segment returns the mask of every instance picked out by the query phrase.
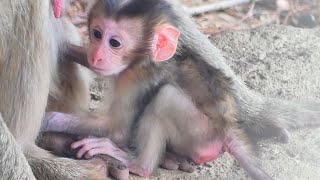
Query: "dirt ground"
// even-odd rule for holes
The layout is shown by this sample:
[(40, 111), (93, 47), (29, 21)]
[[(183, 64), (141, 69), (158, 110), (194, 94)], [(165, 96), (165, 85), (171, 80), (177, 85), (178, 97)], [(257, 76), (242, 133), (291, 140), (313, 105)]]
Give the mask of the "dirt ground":
[[(267, 96), (293, 100), (320, 101), (320, 29), (311, 30), (280, 26), (269, 26), (261, 29), (249, 31), (229, 33), (223, 35), (219, 35), (211, 38), (214, 44), (222, 50), (227, 62), (242, 79), (246, 82), (248, 86)], [(320, 179), (320, 128), (307, 128), (293, 131), (289, 144), (280, 144), (271, 139), (264, 140), (258, 143), (259, 149), (259, 154), (263, 168), (275, 179), (284, 180), (315, 180)], [(185, 173), (178, 171), (170, 171), (158, 169), (155, 174), (151, 179), (170, 179), (174, 180), (187, 179), (216, 179), (220, 180), (224, 179), (237, 180), (249, 179), (249, 178), (234, 159), (227, 154), (225, 154), (216, 161), (197, 167), (195, 173)], [(132, 175), (130, 179), (145, 179)]]

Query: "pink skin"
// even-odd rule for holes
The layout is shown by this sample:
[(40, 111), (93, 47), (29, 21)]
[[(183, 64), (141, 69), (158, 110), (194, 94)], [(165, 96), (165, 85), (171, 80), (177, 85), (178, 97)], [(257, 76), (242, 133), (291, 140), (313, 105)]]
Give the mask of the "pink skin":
[(101, 154), (106, 154), (122, 162), (128, 168), (131, 173), (144, 177), (148, 177), (152, 175), (152, 170), (150, 169), (145, 168), (143, 169), (138, 167), (138, 166), (130, 163), (128, 154), (116, 146), (112, 141), (107, 138), (87, 138), (73, 143), (71, 146), (72, 149), (80, 148), (80, 149), (76, 155), (78, 159), (82, 158), (89, 159), (96, 155)]
[(128, 164), (127, 157), (126, 153), (118, 148), (110, 139), (106, 138), (87, 138), (80, 140), (71, 144), (71, 148), (74, 149), (81, 147), (81, 148), (77, 153), (77, 158), (81, 158), (84, 157), (85, 159), (89, 159), (98, 154), (108, 154), (109, 152), (119, 160), (123, 162), (123, 163), (127, 165)]
[(81, 120), (80, 117), (75, 116), (67, 114), (56, 112), (48, 112), (47, 114), (46, 112), (45, 118), (44, 118), (40, 128), (41, 132), (55, 131), (58, 132), (67, 132), (69, 128), (70, 129), (74, 129), (80, 120)]
[[(107, 76), (117, 74), (123, 70), (127, 67), (127, 63), (123, 62), (122, 59), (126, 51), (128, 50), (129, 46), (126, 45), (129, 43), (133, 43), (125, 32), (121, 29), (121, 25), (113, 21), (104, 19), (96, 18), (91, 22), (90, 27), (90, 43), (88, 51), (88, 62), (90, 66), (90, 69), (100, 75)], [(112, 47), (109, 43), (110, 39), (114, 39), (120, 42), (121, 46), (116, 48)], [(94, 33), (98, 31), (101, 35), (101, 38), (97, 38)]]
[(223, 144), (219, 142), (215, 143), (213, 143), (202, 149), (199, 149), (196, 154), (195, 152), (191, 157), (193, 161), (197, 164), (201, 164), (212, 161), (216, 159), (222, 155), (224, 153), (223, 148)]
[(125, 166), (129, 167), (129, 171), (144, 177), (149, 176), (148, 174), (147, 174), (143, 171), (136, 170), (133, 166), (131, 166), (129, 162), (129, 158), (128, 154), (116, 146), (110, 139), (106, 138), (86, 138), (81, 140), (80, 140), (71, 144), (71, 148), (74, 149), (80, 148), (76, 155), (76, 157), (80, 159), (81, 158), (89, 159), (96, 155), (101, 154), (105, 154), (109, 155), (122, 162)]
[(54, 13), (54, 15), (56, 18), (60, 18), (61, 14), (62, 14), (63, 4), (63, 0), (53, 0), (51, 1)]

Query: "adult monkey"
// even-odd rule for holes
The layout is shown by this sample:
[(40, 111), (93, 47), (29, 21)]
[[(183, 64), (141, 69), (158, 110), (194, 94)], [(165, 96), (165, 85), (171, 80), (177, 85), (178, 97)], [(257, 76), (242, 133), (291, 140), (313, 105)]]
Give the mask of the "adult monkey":
[[(45, 112), (51, 79), (51, 65), (55, 65), (59, 54), (58, 46), (63, 45), (63, 41), (56, 36), (50, 37), (57, 29), (59, 23), (54, 20), (52, 7), (54, 7), (55, 16), (59, 16), (62, 5), (60, 0), (14, 0), (12, 1), (1, 1), (0, 6), (2, 12), (0, 16), (0, 81), (0, 100), (1, 98), (0, 109), (5, 123), (22, 150), (37, 179), (103, 179), (100, 174), (89, 168), (87, 164), (68, 159), (60, 158), (56, 158), (35, 145), (34, 141), (38, 133), (42, 118)], [(1, 162), (7, 162), (1, 169), (6, 169), (1, 179), (13, 179), (11, 173), (16, 167), (16, 165), (21, 163), (22, 168), (27, 170), (30, 169), (23, 161), (23, 159), (15, 158), (22, 154), (16, 154), (18, 146), (7, 146), (15, 149), (7, 149), (5, 153), (1, 153)], [(5, 136), (4, 137), (10, 136), (9, 132), (1, 131)], [(24, 179), (34, 179), (30, 174)], [(9, 144), (14, 144), (13, 140), (8, 139)], [(1, 144), (1, 146), (6, 146), (6, 144)], [(9, 156), (14, 158), (5, 158)]]

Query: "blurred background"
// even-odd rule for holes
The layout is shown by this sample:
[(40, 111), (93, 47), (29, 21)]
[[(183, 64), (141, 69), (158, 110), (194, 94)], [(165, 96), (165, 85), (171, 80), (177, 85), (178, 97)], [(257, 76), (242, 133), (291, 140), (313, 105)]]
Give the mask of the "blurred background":
[[(319, 26), (320, 20), (320, 0), (180, 0), (184, 5), (186, 10), (194, 19), (202, 32), (208, 35), (212, 35), (219, 34), (230, 31), (235, 31), (252, 29), (271, 24), (277, 24), (307, 28), (314, 28)], [(87, 41), (87, 32), (86, 21), (87, 13), (94, 1), (92, 0), (71, 0), (71, 4), (68, 8), (66, 14), (79, 29), (79, 30), (83, 36), (84, 41)]]

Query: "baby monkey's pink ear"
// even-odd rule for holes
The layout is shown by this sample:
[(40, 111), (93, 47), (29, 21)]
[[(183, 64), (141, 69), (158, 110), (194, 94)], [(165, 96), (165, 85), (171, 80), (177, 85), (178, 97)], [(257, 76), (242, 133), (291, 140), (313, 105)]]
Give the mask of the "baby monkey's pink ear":
[(178, 40), (180, 35), (180, 31), (176, 28), (170, 25), (167, 24), (163, 24), (156, 28), (155, 35), (153, 42), (153, 52), (154, 60), (157, 61), (165, 61), (170, 59), (175, 53), (177, 48)]
[(51, 0), (52, 5), (54, 13), (55, 18), (60, 18), (60, 17), (62, 13), (63, 5), (63, 0)]

